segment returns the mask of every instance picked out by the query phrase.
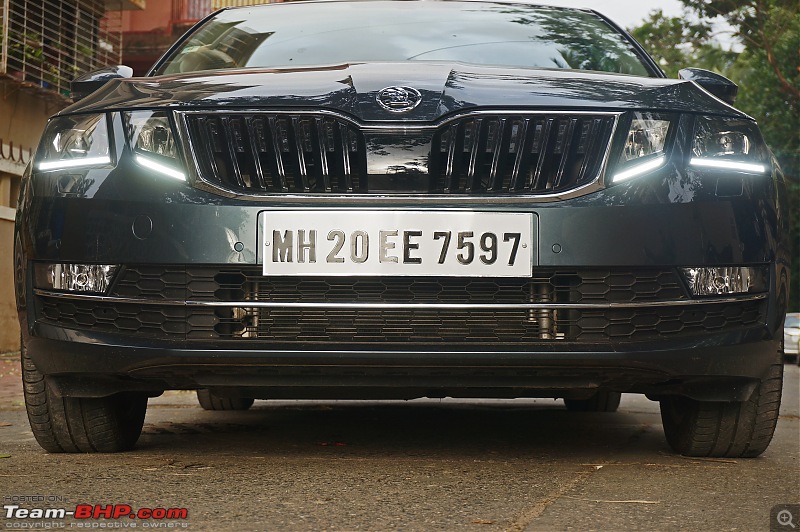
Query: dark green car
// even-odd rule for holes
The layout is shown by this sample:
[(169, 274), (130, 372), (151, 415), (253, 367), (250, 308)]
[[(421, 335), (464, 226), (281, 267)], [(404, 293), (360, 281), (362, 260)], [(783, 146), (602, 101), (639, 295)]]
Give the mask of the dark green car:
[(78, 78), (72, 88), (79, 101), (50, 120), (22, 187), (15, 250), (26, 403), (34, 435), (49, 452), (119, 451), (133, 447), (141, 431), (147, 400), (169, 389), (195, 389), (206, 409), (246, 409), (259, 398), (558, 397), (572, 410), (613, 411), (622, 393), (640, 393), (660, 402), (667, 441), (678, 453), (707, 456), (757, 456), (769, 445), (778, 415), (782, 376), (780, 345), (788, 288), (787, 208), (783, 176), (753, 120), (732, 107), (736, 86), (711, 72), (689, 69), (670, 81), (632, 38), (599, 13), (511, 2), (296, 2), (221, 11), (201, 22), (169, 50), (146, 77), (130, 78), (130, 69), (117, 67)]

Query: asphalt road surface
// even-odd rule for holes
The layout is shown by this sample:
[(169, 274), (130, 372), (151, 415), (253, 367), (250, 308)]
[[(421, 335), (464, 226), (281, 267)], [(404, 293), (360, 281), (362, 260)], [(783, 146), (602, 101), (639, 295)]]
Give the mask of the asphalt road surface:
[[(800, 502), (800, 411), (798, 366), (787, 365), (781, 419), (771, 447), (758, 459), (692, 459), (673, 455), (664, 440), (657, 405), (639, 396), (625, 395), (618, 413), (571, 413), (557, 400), (486, 401), (422, 400), (407, 402), (259, 402), (248, 412), (205, 412), (198, 407), (193, 392), (171, 392), (151, 401), (142, 438), (134, 452), (112, 455), (55, 455), (42, 452), (29, 431), (14, 373), (17, 360), (0, 359), (0, 495), (6, 504), (26, 509), (75, 509), (77, 505), (128, 505), (132, 508), (188, 509), (186, 520), (119, 519), (115, 520), (8, 519), (0, 514), (0, 526), (9, 530), (49, 523), (52, 529), (86, 527), (120, 529), (153, 527), (202, 530), (662, 530), (770, 530), (770, 509), (777, 504)], [(786, 525), (773, 525), (773, 530), (798, 530)], [(800, 516), (796, 511), (791, 524), (800, 527)]]

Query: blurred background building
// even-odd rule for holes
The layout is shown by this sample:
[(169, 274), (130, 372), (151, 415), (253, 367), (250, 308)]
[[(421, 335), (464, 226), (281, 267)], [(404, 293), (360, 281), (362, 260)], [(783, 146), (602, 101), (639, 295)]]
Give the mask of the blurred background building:
[(19, 350), (19, 333), (13, 293), (13, 226), (21, 178), (37, 144), (48, 117), (71, 104), (69, 82), (79, 75), (111, 65), (126, 64), (133, 67), (136, 75), (143, 75), (163, 52), (192, 25), (217, 9), (266, 3), (260, 0), (0, 0), (0, 353)]

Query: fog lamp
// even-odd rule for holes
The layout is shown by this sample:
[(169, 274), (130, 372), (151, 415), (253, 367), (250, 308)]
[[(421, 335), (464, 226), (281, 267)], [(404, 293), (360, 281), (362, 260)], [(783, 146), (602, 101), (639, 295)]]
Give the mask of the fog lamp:
[(67, 264), (59, 263), (55, 264), (37, 263), (34, 268), (35, 272), (35, 284), (36, 288), (55, 290), (101, 294), (105, 293), (109, 286), (114, 274), (119, 267), (115, 265), (75, 264)]
[(696, 267), (694, 268), (681, 268), (682, 272), (688, 284), (690, 292), (695, 296), (705, 296), (764, 292), (768, 290), (767, 273), (766, 267)]

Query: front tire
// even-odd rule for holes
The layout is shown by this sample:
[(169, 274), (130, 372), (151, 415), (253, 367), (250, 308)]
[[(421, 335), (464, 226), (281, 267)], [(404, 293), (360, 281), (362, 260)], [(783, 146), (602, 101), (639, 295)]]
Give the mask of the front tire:
[(129, 393), (97, 398), (58, 397), (29, 357), (23, 344), (21, 351), (21, 361), (25, 404), (30, 425), (35, 438), (41, 447), (51, 453), (68, 453), (117, 452), (133, 448), (141, 433), (147, 406), (147, 396)]
[(740, 402), (702, 402), (683, 397), (668, 397), (660, 401), (662, 421), (666, 438), (673, 450), (685, 456), (708, 457), (755, 457), (764, 452), (771, 442), (779, 414), (783, 377), (783, 363), (772, 364), (767, 378), (763, 379), (748, 401)]
[(247, 410), (254, 404), (254, 398), (235, 398), (218, 396), (206, 389), (198, 389), (197, 394), (198, 402), (204, 410), (218, 411)]

